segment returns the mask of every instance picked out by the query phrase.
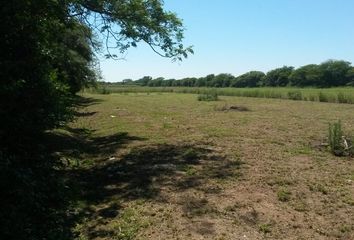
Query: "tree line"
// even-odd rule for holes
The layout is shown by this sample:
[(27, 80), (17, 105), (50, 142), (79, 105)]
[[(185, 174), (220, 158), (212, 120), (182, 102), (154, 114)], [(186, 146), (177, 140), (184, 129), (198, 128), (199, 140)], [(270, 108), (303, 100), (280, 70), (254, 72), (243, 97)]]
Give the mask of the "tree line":
[(296, 69), (291, 66), (282, 66), (284, 67), (274, 69), (266, 73), (259, 71), (251, 71), (239, 76), (234, 76), (230, 74), (223, 73), (217, 75), (211, 74), (204, 77), (197, 78), (169, 79), (165, 79), (161, 77), (154, 79), (149, 76), (145, 76), (137, 80), (126, 79), (117, 84), (148, 86), (151, 87), (171, 87), (175, 86), (192, 87), (233, 87), (237, 88), (252, 87), (283, 87), (287, 86), (302, 87), (326, 87), (349, 86), (354, 86), (354, 68), (349, 61), (337, 60), (329, 60), (319, 64), (311, 64), (300, 67)]

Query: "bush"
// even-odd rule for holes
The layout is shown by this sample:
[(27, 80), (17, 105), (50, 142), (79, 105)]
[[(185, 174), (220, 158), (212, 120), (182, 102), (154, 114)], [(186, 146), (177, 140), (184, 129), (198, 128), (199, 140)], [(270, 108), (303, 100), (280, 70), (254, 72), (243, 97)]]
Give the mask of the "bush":
[(109, 94), (112, 92), (105, 87), (101, 87), (96, 89), (96, 93), (101, 94), (105, 94), (103, 95)]
[(198, 95), (198, 101), (217, 101), (218, 99), (218, 95), (216, 91), (214, 91), (207, 93)]
[(322, 92), (319, 92), (318, 98), (319, 96), (319, 102), (329, 102), (328, 96)]
[(330, 150), (335, 156), (353, 156), (354, 151), (353, 146), (353, 137), (345, 137), (342, 128), (341, 121), (337, 122), (332, 124), (329, 124), (328, 134), (328, 138)]
[(302, 100), (302, 93), (299, 91), (289, 91), (288, 94), (288, 98), (292, 100)]

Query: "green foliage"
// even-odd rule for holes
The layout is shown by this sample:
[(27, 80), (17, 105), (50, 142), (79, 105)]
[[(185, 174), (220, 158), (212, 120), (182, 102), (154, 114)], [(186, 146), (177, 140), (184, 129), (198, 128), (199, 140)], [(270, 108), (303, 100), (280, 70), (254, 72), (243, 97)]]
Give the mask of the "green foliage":
[(218, 95), (216, 91), (212, 91), (210, 92), (206, 92), (208, 93), (198, 95), (198, 101), (217, 101), (218, 99)]
[(342, 92), (338, 92), (337, 95), (337, 102), (340, 103), (346, 103), (353, 104), (354, 102), (354, 96), (352, 95), (347, 94)]
[(344, 148), (342, 144), (342, 138), (343, 134), (341, 122), (339, 120), (338, 122), (331, 124), (329, 124), (328, 135), (329, 144), (331, 152), (335, 155), (337, 156), (341, 156), (344, 155)]
[(344, 134), (342, 127), (341, 121), (339, 119), (339, 121), (332, 124), (331, 123), (329, 124), (328, 133), (328, 142), (330, 150), (335, 156), (353, 156), (354, 151), (353, 150), (353, 139), (354, 137), (346, 136)]
[(196, 78), (185, 78), (177, 80), (173, 79), (164, 80), (163, 78), (152, 79), (151, 77), (146, 77), (132, 82), (131, 84), (154, 87), (168, 87), (172, 86), (187, 87), (214, 87), (218, 88), (225, 87), (234, 87), (238, 88), (253, 87), (283, 87), (287, 86), (306, 87), (321, 87), (354, 86), (354, 69), (349, 62), (341, 60), (331, 60), (318, 64), (309, 64), (296, 69), (291, 66), (286, 66), (269, 71), (266, 75), (260, 71), (251, 71), (236, 77), (230, 74), (223, 73), (218, 75), (210, 74), (204, 77)]
[(272, 228), (271, 224), (260, 224), (259, 227), (259, 231), (264, 233), (265, 234), (270, 233), (271, 231), (271, 226)]
[(344, 86), (351, 80), (347, 78), (350, 77), (346, 74), (351, 70), (351, 63), (346, 61), (331, 60), (327, 60), (329, 61), (324, 62), (319, 65), (319, 67), (323, 75), (324, 86)]
[(319, 92), (318, 95), (319, 102), (329, 102), (329, 98), (328, 97), (325, 93), (321, 92)]
[(284, 202), (286, 202), (290, 200), (291, 194), (291, 193), (287, 188), (283, 187), (284, 188), (280, 188), (277, 193), (278, 200)]
[[(120, 54), (142, 41), (151, 46), (155, 52), (162, 56), (178, 60), (185, 58), (193, 51), (191, 47), (184, 47), (182, 43), (184, 30), (182, 22), (175, 14), (164, 10), (162, 0), (152, 0), (119, 1), (113, 0), (71, 0), (65, 1), (43, 0), (30, 1), (26, 0), (3, 1), (0, 10), (0, 18), (2, 25), (0, 32), (0, 78), (2, 82), (0, 89), (0, 113), (1, 117), (0, 132), (0, 150), (1, 160), (0, 164), (2, 209), (0, 216), (0, 230), (2, 239), (70, 239), (60, 224), (66, 219), (58, 209), (66, 202), (62, 197), (63, 189), (57, 169), (61, 167), (44, 147), (41, 141), (45, 131), (62, 125), (73, 118), (73, 108), (77, 106), (75, 102), (75, 94), (81, 89), (92, 85), (100, 77), (95, 53), (101, 53), (110, 58), (120, 58), (111, 51), (114, 47)], [(114, 46), (109, 46), (112, 41)]]
[(288, 98), (292, 100), (301, 100), (303, 99), (301, 91), (289, 91), (288, 94)]
[(190, 148), (186, 150), (182, 155), (183, 159), (187, 161), (188, 162), (193, 162), (198, 160), (200, 154), (194, 149), (192, 148)]
[(308, 86), (316, 86), (323, 87), (326, 85), (323, 81), (323, 73), (317, 64), (310, 64), (305, 66), (304, 66), (297, 69), (293, 71), (291, 75), (289, 76), (290, 80), (290, 84), (293, 86), (297, 86), (301, 87)]
[(263, 72), (257, 71), (252, 71), (250, 72), (249, 72), (239, 76), (236, 78), (234, 80), (231, 84), (232, 87), (256, 87), (261, 85), (261, 82), (265, 75)]
[(289, 77), (292, 73), (294, 69), (294, 67), (293, 67), (283, 66), (285, 67), (275, 69), (268, 72), (264, 78), (263, 86), (286, 86), (288, 85), (290, 81)]

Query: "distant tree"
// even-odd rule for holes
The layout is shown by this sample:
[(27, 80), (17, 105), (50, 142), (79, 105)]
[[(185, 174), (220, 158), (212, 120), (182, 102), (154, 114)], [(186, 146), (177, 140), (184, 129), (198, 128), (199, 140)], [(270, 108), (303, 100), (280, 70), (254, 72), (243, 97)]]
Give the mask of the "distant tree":
[(123, 82), (122, 83), (123, 85), (128, 84), (132, 84), (133, 82), (133, 80), (131, 79), (125, 79), (121, 81)]
[(263, 85), (266, 86), (287, 86), (289, 83), (289, 77), (294, 70), (294, 67), (288, 66), (283, 66), (285, 67), (275, 69), (268, 72), (264, 78)]
[(237, 87), (241, 88), (246, 87), (255, 87), (259, 86), (262, 80), (262, 78), (266, 75), (262, 72), (258, 71), (251, 71), (247, 73), (246, 73), (235, 78), (233, 82), (231, 84), (232, 87)]
[(142, 77), (142, 78), (135, 81), (136, 84), (143, 86), (147, 86), (152, 79), (152, 77), (150, 76), (146, 76)]
[(159, 78), (154, 79), (148, 82), (148, 86), (153, 87), (158, 87), (162, 86), (162, 84), (164, 80), (164, 79), (163, 77), (159, 77)]
[(206, 85), (206, 78), (205, 77), (201, 77), (197, 79), (194, 86), (197, 87), (205, 87)]
[(216, 87), (229, 87), (231, 82), (234, 78), (231, 74), (221, 73), (223, 74), (219, 74), (215, 76), (214, 76), (210, 84), (211, 86)]
[(354, 67), (351, 67), (348, 71), (346, 75), (347, 83), (346, 85), (349, 86), (354, 86)]
[(321, 63), (319, 67), (323, 74), (323, 78), (324, 82), (322, 86), (330, 87), (333, 86), (342, 86), (346, 85), (349, 81), (347, 77), (347, 73), (351, 70), (351, 63), (346, 61), (338, 60), (328, 60), (328, 61)]
[(214, 74), (210, 74), (206, 76), (205, 79), (205, 84), (206, 82), (205, 86), (209, 87), (213, 87), (214, 82), (213, 81), (215, 77), (215, 76)]
[(290, 84), (293, 86), (305, 87), (306, 86), (318, 86), (323, 87), (321, 86), (326, 86), (326, 82), (324, 80), (324, 75), (319, 65), (314, 64), (310, 64), (301, 67), (292, 72), (293, 73), (289, 76), (290, 80)]
[(173, 79), (166, 79), (168, 80), (164, 80), (162, 83), (162, 86), (167, 87), (173, 86), (173, 82), (177, 80)]

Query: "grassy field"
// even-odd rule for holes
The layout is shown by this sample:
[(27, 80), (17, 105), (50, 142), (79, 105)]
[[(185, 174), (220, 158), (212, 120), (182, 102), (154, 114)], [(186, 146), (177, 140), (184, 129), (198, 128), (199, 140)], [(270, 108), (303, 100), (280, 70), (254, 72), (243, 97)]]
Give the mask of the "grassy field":
[(272, 88), (268, 87), (256, 88), (214, 88), (182, 87), (150, 87), (128, 86), (121, 85), (123, 86), (110, 86), (105, 88), (93, 89), (90, 92), (100, 91), (98, 92), (115, 93), (128, 93), (151, 92), (149, 93), (157, 92), (186, 93), (203, 94), (212, 92), (216, 92), (222, 96), (256, 97), (259, 98), (272, 98), (296, 100), (339, 103), (347, 103), (354, 104), (354, 87), (328, 88), (290, 88), (282, 87)]
[(327, 135), (328, 123), (341, 119), (345, 131), (354, 134), (353, 105), (343, 104), (237, 97), (220, 97), (220, 101), (210, 102), (197, 101), (197, 94), (157, 93), (126, 93), (104, 95), (84, 94), (85, 100), (75, 121), (65, 128), (54, 131), (62, 148), (57, 150), (68, 167), (68, 175), (79, 193), (74, 204), (73, 214), (79, 217), (74, 229), (79, 239), (220, 239), (354, 239), (354, 159), (339, 157), (332, 156), (324, 145)]

